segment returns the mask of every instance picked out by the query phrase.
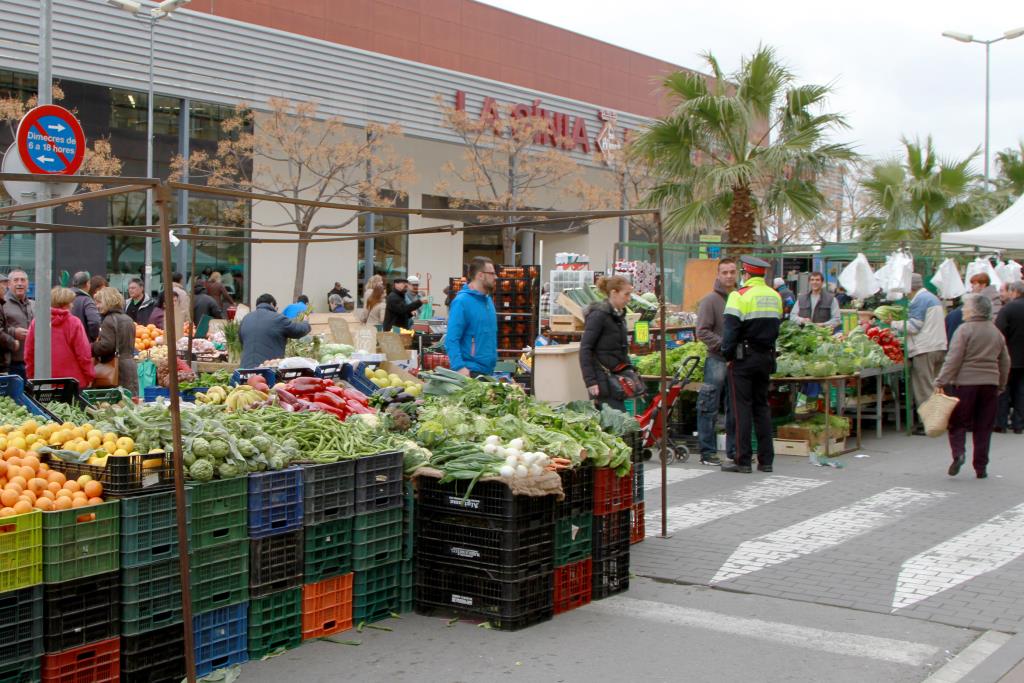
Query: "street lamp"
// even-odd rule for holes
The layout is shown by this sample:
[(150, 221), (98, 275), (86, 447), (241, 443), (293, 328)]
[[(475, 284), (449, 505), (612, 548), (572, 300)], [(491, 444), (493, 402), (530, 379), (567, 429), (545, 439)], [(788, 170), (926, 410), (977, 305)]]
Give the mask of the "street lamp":
[(985, 45), (985, 123), (984, 146), (984, 172), (987, 190), (989, 178), (989, 136), (990, 118), (989, 114), (990, 104), (990, 46), (994, 43), (1004, 40), (1010, 40), (1024, 36), (1024, 26), (1004, 32), (1002, 36), (987, 40), (977, 39), (971, 34), (953, 31), (946, 31), (942, 33), (943, 37), (966, 43), (977, 43)]
[[(125, 11), (148, 22), (149, 32), (148, 92), (147, 109), (147, 164), (146, 177), (153, 178), (153, 129), (154, 107), (154, 30), (157, 22), (170, 16), (172, 12), (184, 5), (188, 4), (191, 0), (164, 0), (147, 12), (143, 11), (141, 3), (135, 0), (106, 0), (109, 5)], [(152, 238), (145, 237), (145, 248), (144, 284), (147, 295), (151, 290), (153, 251)], [(146, 195), (146, 225), (151, 224), (153, 205), (153, 188), (148, 188)]]

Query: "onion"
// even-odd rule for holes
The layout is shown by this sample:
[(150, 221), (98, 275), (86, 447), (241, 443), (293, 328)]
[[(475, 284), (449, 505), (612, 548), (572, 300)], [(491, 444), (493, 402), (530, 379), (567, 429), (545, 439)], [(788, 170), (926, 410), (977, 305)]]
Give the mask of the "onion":
[(526, 477), (529, 473), (527, 468), (523, 465), (517, 465), (515, 469), (515, 476), (520, 477)]
[(485, 444), (492, 444), (496, 446), (500, 445), (501, 440), (498, 435), (489, 435), (485, 440)]
[(495, 444), (488, 443), (483, 446), (483, 451), (488, 454), (495, 454), (498, 448)]
[(538, 459), (535, 453), (530, 452), (528, 453), (524, 453), (522, 457), (523, 462), (528, 466), (533, 464)]
[(511, 455), (507, 456), (505, 461), (508, 466), (514, 467), (519, 464), (519, 459), (515, 456)]
[(514, 477), (516, 474), (516, 468), (510, 465), (506, 464), (499, 468), (499, 472), (502, 477)]
[(528, 469), (530, 476), (538, 476), (542, 474), (544, 470), (540, 466), (536, 464), (531, 464)]
[(506, 449), (506, 457), (514, 455), (516, 457), (522, 459), (522, 454), (519, 450), (515, 448), (510, 447)]
[(508, 443), (508, 447), (513, 449), (520, 450), (524, 449), (524, 441), (520, 438), (516, 438)]

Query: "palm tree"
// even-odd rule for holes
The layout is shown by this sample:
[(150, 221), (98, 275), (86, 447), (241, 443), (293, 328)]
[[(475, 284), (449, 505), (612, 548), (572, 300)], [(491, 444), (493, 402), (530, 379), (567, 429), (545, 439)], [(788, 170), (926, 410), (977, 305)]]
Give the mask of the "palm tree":
[(1010, 148), (997, 153), (996, 157), (999, 173), (995, 181), (997, 189), (1003, 196), (999, 203), (999, 210), (1005, 209), (1018, 198), (1024, 194), (1024, 142), (1020, 142), (1018, 151)]
[(941, 158), (936, 152), (930, 135), (923, 146), (917, 138), (913, 141), (903, 138), (906, 156), (874, 165), (862, 183), (870, 205), (868, 214), (857, 222), (862, 240), (895, 243), (909, 240), (927, 242), (947, 231), (968, 229), (979, 225), (986, 217), (990, 208), (990, 198), (986, 195), (982, 177), (970, 166), (979, 154), (977, 150), (964, 159)]
[(769, 216), (785, 213), (801, 219), (813, 218), (826, 203), (814, 180), (818, 174), (856, 156), (850, 147), (826, 140), (832, 131), (848, 127), (842, 116), (822, 111), (831, 86), (797, 84), (794, 75), (780, 62), (772, 48), (760, 45), (734, 75), (726, 76), (712, 53), (702, 54), (712, 76), (683, 70), (668, 75), (662, 83), (676, 104), (671, 114), (659, 119), (637, 137), (634, 151), (648, 161), (660, 181), (647, 195), (645, 204), (666, 210), (666, 226), (671, 236), (684, 237), (703, 232), (720, 232), (725, 225), (729, 244), (752, 244), (756, 229)]

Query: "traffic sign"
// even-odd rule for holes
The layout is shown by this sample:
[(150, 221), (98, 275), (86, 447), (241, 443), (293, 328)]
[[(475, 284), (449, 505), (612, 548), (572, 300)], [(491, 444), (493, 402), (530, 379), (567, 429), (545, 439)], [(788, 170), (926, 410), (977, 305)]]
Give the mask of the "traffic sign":
[(40, 105), (27, 112), (19, 124), (16, 139), (19, 154), (26, 167), (32, 173), (72, 175), (78, 171), (84, 159), (86, 146), (84, 132), (76, 117), (65, 108), (55, 105)]
[[(14, 203), (28, 203), (53, 198), (71, 196), (78, 188), (78, 183), (61, 182), (47, 183), (41, 182), (4, 180), (2, 184)], [(29, 173), (16, 148), (16, 143), (12, 143), (4, 154), (1, 169), (3, 173), (25, 174)]]

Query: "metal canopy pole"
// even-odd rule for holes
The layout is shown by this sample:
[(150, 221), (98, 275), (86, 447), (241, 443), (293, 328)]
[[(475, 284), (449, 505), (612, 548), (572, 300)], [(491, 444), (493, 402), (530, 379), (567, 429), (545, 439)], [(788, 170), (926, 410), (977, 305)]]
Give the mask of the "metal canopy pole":
[[(35, 312), (36, 328), (34, 336), (35, 350), (34, 376), (45, 378), (51, 377), (51, 341), (50, 290), (52, 279), (53, 236), (49, 233), (40, 233), (35, 236)], [(40, 43), (37, 88), (38, 105), (52, 104), (52, 0), (42, 0), (40, 22)], [(36, 223), (53, 223), (53, 207), (44, 207), (36, 210)], [(49, 191), (36, 200), (48, 200)], [(23, 346), (28, 339), (23, 339), (19, 341)]]
[(659, 274), (660, 332), (661, 336), (660, 349), (660, 376), (659, 380), (660, 406), (661, 433), (660, 438), (661, 464), (661, 505), (662, 509), (661, 530), (661, 538), (668, 538), (667, 527), (667, 452), (668, 442), (667, 387), (666, 317), (666, 289), (664, 251), (664, 234), (660, 212), (655, 214), (657, 233), (657, 251)]
[[(146, 174), (148, 178), (153, 178), (154, 94), (154, 38), (156, 18), (151, 15), (148, 19), (149, 29), (149, 57), (147, 111), (147, 162)], [(153, 239), (146, 237), (144, 245), (144, 292), (148, 295), (152, 288)], [(146, 194), (146, 224), (152, 221), (154, 189), (150, 188)]]

